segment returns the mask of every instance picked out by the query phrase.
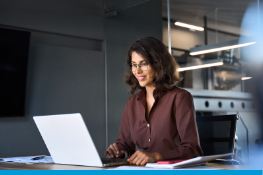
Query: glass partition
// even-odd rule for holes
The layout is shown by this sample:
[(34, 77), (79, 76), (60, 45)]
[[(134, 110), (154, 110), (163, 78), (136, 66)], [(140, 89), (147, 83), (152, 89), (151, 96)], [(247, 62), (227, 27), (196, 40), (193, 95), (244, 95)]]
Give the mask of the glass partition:
[[(197, 116), (206, 115), (218, 115), (239, 113), (241, 118), (237, 123), (237, 140), (235, 146), (236, 159), (243, 163), (247, 163), (252, 159), (256, 157), (257, 148), (262, 139), (262, 128), (259, 124), (261, 120), (257, 112), (259, 105), (254, 101), (253, 97), (258, 78), (260, 74), (260, 68), (257, 64), (262, 65), (262, 59), (263, 57), (259, 42), (262, 43), (262, 24), (262, 0), (243, 1), (231, 0), (224, 0), (219, 2), (206, 0), (198, 1), (182, 1), (176, 0), (169, 3), (170, 8), (171, 40), (172, 54), (179, 64), (182, 69), (181, 74), (184, 77), (179, 86), (186, 89), (192, 93), (194, 100)], [(167, 0), (163, 0), (163, 43), (168, 46), (168, 27)]]

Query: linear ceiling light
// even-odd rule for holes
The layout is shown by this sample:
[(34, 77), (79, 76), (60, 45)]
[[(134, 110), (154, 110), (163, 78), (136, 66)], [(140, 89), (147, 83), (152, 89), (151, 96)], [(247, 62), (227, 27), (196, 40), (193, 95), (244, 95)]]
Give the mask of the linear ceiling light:
[(251, 77), (242, 77), (241, 80), (247, 80), (253, 78)]
[(251, 43), (247, 43), (234, 45), (223, 47), (211, 49), (194, 52), (191, 52), (190, 55), (197, 55), (209, 53), (221, 51), (226, 50), (237, 48), (246, 46), (251, 45), (257, 43), (255, 42), (249, 42)]
[(178, 26), (184, 27), (187, 28), (196, 30), (200, 31), (204, 31), (204, 28), (202, 27), (200, 27), (192, 25), (179, 22), (177, 22), (173, 23)]
[(211, 67), (215, 66), (219, 66), (223, 65), (223, 62), (214, 62), (216, 63), (212, 63), (199, 65), (192, 66), (179, 68), (178, 71), (180, 72), (184, 71), (197, 69)]

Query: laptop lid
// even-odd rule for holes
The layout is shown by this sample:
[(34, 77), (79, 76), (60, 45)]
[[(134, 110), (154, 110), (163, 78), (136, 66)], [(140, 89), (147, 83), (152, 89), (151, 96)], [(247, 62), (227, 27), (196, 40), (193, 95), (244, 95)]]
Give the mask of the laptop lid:
[(34, 116), (33, 118), (46, 145), (55, 163), (60, 164), (68, 164), (77, 165), (92, 166), (103, 167), (102, 162), (86, 126), (80, 113), (74, 114), (53, 115), (43, 116)]

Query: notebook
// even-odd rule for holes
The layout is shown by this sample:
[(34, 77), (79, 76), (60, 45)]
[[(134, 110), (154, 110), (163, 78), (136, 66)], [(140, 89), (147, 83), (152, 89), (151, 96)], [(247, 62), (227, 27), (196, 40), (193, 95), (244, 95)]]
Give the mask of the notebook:
[(226, 154), (217, 155), (207, 156), (201, 156), (194, 158), (183, 161), (178, 163), (170, 164), (163, 164), (151, 163), (147, 163), (145, 167), (154, 168), (160, 168), (173, 169), (186, 167), (197, 166), (202, 165), (210, 161), (221, 158), (229, 156), (233, 155), (231, 154), (233, 153), (230, 153)]

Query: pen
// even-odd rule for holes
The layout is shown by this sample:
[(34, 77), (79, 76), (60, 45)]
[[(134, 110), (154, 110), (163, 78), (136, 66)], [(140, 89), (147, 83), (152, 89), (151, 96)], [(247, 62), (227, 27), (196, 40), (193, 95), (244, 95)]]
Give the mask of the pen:
[(46, 157), (44, 156), (38, 156), (31, 159), (32, 160), (40, 160)]

